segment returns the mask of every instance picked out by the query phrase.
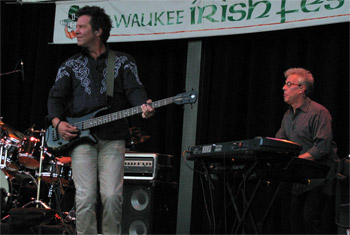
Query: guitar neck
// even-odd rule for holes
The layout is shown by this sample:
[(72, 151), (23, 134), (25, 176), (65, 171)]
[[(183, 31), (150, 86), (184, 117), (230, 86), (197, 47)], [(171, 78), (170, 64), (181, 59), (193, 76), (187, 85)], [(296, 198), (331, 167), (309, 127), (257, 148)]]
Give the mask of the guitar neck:
[[(131, 108), (104, 115), (92, 118), (92, 119), (87, 120), (79, 122), (72, 124), (72, 125), (77, 127), (81, 130), (85, 130), (115, 121), (128, 117), (138, 114), (143, 112), (142, 111), (141, 106), (137, 106)], [(153, 109), (157, 108), (170, 104), (174, 102), (174, 97), (169, 97), (171, 98), (168, 98), (153, 102), (149, 104)]]

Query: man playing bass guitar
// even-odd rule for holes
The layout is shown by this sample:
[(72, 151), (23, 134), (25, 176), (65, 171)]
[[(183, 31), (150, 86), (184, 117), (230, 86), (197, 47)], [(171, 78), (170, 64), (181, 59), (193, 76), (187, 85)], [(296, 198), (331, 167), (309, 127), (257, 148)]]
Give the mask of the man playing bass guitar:
[[(147, 99), (147, 95), (138, 76), (136, 63), (130, 55), (120, 52), (115, 52), (113, 59), (114, 82), (113, 97), (107, 97), (107, 73), (108, 57), (111, 52), (107, 46), (107, 40), (112, 26), (110, 18), (102, 8), (85, 6), (77, 11), (78, 18), (75, 33), (77, 37), (77, 45), (82, 47), (82, 51), (66, 60), (61, 66), (58, 71), (55, 83), (50, 91), (48, 101), (48, 117), (53, 127), (64, 141), (70, 141), (79, 139), (79, 129), (67, 121), (65, 117), (81, 117), (109, 105), (109, 112), (121, 110), (131, 105), (141, 107), (143, 119), (153, 116), (154, 110), (149, 104), (153, 101)], [(76, 224), (77, 234), (97, 234), (96, 203), (98, 192), (98, 184), (103, 209), (102, 218), (102, 234), (121, 234), (121, 220), (125, 146), (125, 140), (130, 134), (126, 118), (96, 127), (91, 129), (91, 133), (96, 139), (96, 143), (86, 142), (79, 142), (70, 149), (76, 194)]]

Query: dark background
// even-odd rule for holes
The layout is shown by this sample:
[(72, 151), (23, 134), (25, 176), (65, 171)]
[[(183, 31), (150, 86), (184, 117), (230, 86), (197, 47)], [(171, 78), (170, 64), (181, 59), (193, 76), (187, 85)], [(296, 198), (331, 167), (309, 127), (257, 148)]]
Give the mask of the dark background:
[[(283, 100), (282, 86), (284, 82), (283, 72), (290, 67), (304, 67), (313, 73), (315, 80), (315, 87), (312, 99), (324, 105), (332, 113), (334, 139), (338, 146), (338, 155), (343, 158), (349, 154), (349, 22), (327, 25), (251, 34), (201, 38), (196, 40), (202, 40), (201, 78), (198, 103), (199, 107), (196, 144), (213, 143), (254, 138), (258, 136), (274, 136), (280, 126), (281, 119), (287, 107)], [(52, 45), (55, 4), (7, 4), (1, 1), (1, 74), (20, 68), (19, 60), (24, 61), (24, 79), (20, 73), (1, 76), (1, 114), (3, 122), (22, 132), (32, 127), (37, 130), (45, 129), (46, 103), (49, 90), (54, 83), (58, 67), (68, 57), (80, 50), (76, 45)], [(184, 92), (187, 57), (187, 44), (190, 39), (141, 42), (117, 43), (109, 44), (112, 49), (126, 52), (134, 56), (138, 64), (139, 75), (151, 99), (158, 100)], [(132, 126), (140, 126), (151, 139), (137, 146), (137, 151), (164, 153), (174, 155), (176, 160), (174, 166), (178, 174), (182, 150), (181, 147), (183, 108), (174, 104), (158, 109), (154, 118), (146, 121), (136, 118), (131, 119)], [(192, 216), (203, 212), (195, 209)], [(195, 185), (194, 192), (200, 187)]]

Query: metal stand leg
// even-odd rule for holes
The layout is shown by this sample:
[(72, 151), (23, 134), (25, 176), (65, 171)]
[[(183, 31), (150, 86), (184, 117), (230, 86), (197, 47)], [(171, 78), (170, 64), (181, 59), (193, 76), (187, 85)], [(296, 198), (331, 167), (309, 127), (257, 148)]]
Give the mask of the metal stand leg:
[(39, 208), (39, 204), (40, 205), (46, 209), (51, 209), (48, 205), (40, 200), (40, 190), (41, 186), (42, 170), (42, 162), (44, 158), (44, 148), (45, 134), (45, 130), (41, 130), (40, 133), (41, 138), (40, 155), (39, 171), (38, 176), (38, 180), (37, 193), (36, 200), (28, 203), (21, 207), (24, 208), (31, 204), (36, 204), (36, 208)]

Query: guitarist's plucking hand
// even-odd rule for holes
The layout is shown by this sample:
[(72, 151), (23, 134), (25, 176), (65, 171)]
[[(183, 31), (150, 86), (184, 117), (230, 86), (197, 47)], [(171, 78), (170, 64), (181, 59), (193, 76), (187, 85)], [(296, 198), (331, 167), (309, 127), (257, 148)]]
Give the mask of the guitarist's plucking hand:
[(68, 141), (77, 137), (79, 133), (79, 129), (78, 131), (77, 127), (73, 126), (67, 122), (59, 120), (58, 118), (54, 118), (52, 121), (53, 126), (55, 127), (59, 134), (64, 140)]

